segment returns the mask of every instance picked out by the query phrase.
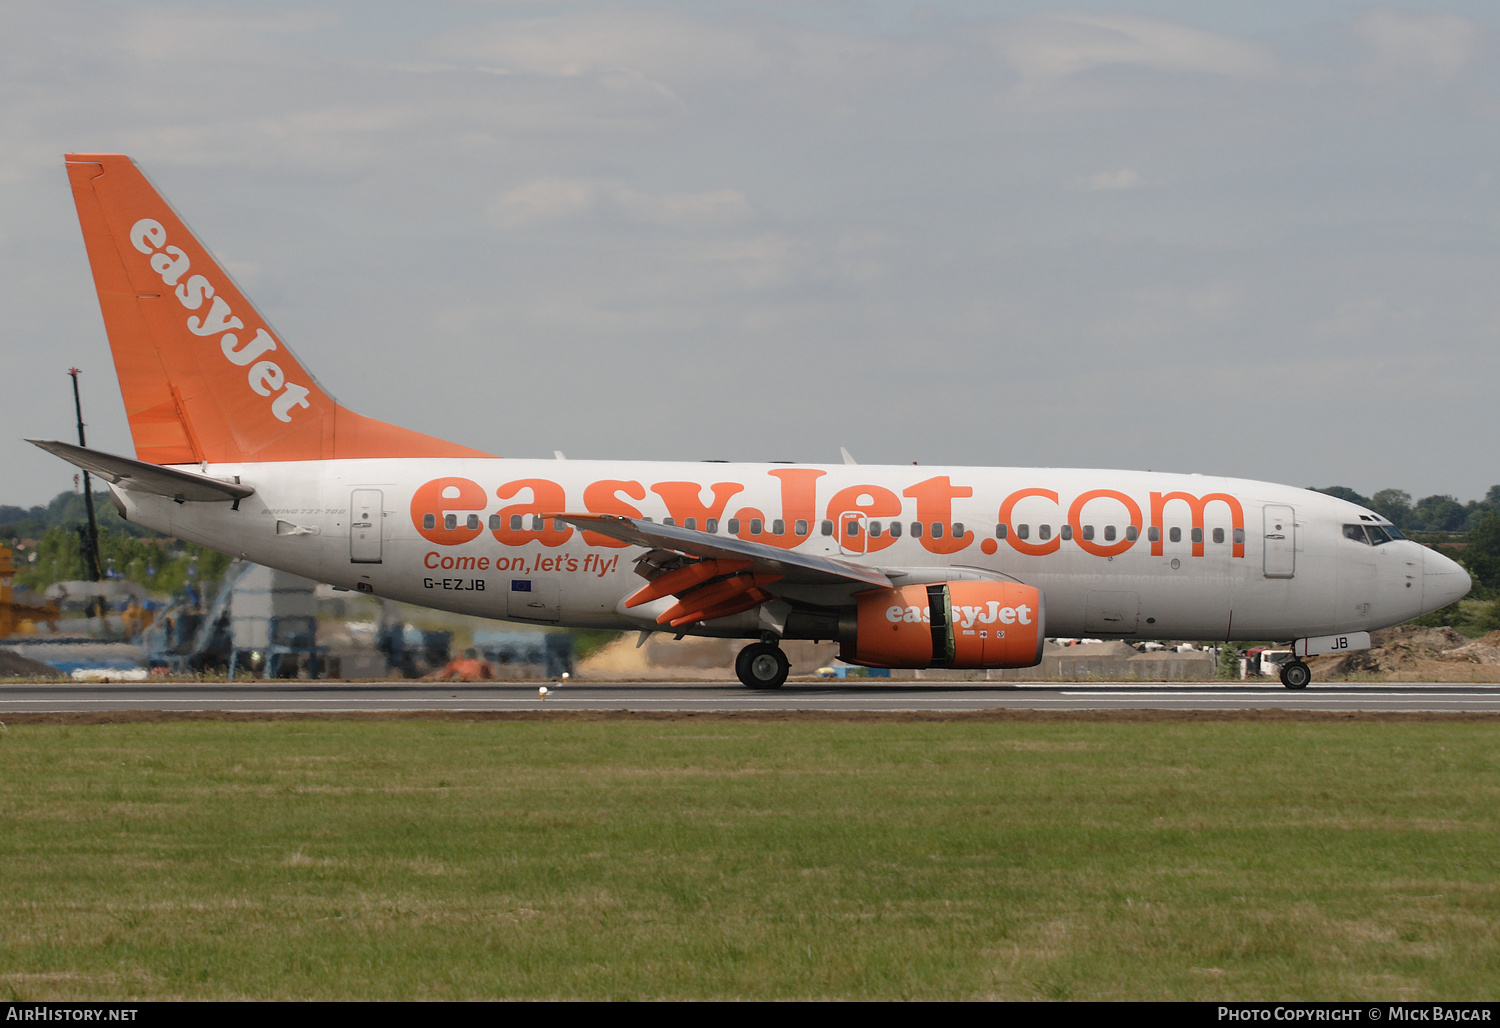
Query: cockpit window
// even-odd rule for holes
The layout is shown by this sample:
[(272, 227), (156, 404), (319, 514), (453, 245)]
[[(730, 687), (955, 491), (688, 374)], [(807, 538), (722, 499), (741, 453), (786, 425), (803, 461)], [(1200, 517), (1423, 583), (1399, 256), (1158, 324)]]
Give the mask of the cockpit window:
[(1399, 531), (1392, 526), (1347, 524), (1342, 527), (1345, 538), (1368, 545), (1378, 546), (1391, 541), (1404, 538)]

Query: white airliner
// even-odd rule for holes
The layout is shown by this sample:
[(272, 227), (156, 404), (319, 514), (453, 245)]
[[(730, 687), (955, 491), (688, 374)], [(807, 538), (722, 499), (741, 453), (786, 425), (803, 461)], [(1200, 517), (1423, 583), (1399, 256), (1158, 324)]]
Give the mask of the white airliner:
[(1293, 640), (1297, 658), (1281, 674), (1289, 688), (1308, 684), (1307, 654), (1368, 647), (1370, 632), (1445, 606), (1468, 593), (1471, 579), (1458, 564), (1402, 536), (1384, 517), (1333, 496), (1258, 481), (1142, 472), (1008, 468), (636, 462), (505, 459), (354, 414), (326, 393), (127, 156), (70, 154), (67, 166), (133, 437), (135, 459), (56, 442), (36, 444), (104, 478), (123, 517), (170, 535), (351, 590), (457, 612), (535, 624), (745, 638), (735, 669), (747, 687), (778, 688), (789, 673), (781, 639), (837, 640), (843, 660), (876, 668), (1020, 668), (1040, 662), (1044, 635), (1217, 640)]

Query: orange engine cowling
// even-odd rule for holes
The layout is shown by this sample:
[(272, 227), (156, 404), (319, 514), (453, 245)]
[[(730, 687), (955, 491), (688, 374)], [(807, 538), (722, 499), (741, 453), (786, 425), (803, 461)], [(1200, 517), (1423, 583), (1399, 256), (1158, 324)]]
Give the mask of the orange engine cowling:
[(1041, 661), (1044, 638), (1044, 602), (1040, 590), (1014, 582), (963, 581), (876, 590), (858, 594), (854, 634), (841, 639), (840, 659), (848, 663), (884, 668), (1014, 668), (1034, 666)]

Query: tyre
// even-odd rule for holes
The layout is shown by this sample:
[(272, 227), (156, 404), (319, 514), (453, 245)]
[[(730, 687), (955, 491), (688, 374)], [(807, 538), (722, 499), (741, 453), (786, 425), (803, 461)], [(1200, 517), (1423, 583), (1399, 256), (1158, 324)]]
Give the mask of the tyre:
[(1283, 666), (1280, 675), (1283, 685), (1290, 689), (1303, 689), (1309, 684), (1311, 677), (1310, 670), (1307, 664), (1298, 660), (1287, 663)]
[(773, 689), (781, 687), (789, 674), (790, 664), (783, 651), (776, 645), (765, 643), (757, 643), (746, 646), (736, 658), (736, 673), (742, 683), (750, 689)]

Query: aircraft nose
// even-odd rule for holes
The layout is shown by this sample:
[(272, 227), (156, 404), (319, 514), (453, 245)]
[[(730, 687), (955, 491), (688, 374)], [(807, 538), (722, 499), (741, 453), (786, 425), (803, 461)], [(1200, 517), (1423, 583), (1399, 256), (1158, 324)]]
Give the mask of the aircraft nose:
[(1471, 578), (1464, 568), (1449, 558), (1429, 548), (1425, 550), (1423, 561), (1423, 607), (1428, 610), (1435, 610), (1459, 600), (1470, 591), (1472, 584)]

